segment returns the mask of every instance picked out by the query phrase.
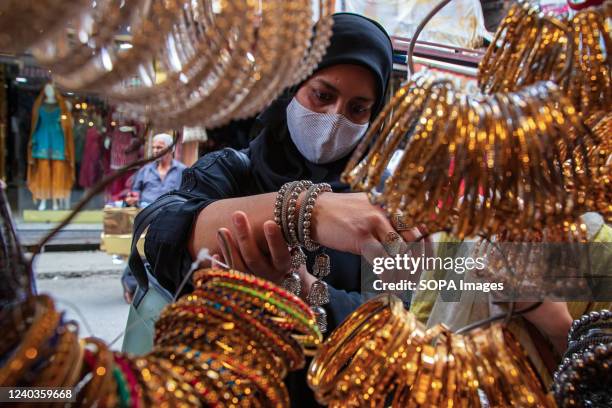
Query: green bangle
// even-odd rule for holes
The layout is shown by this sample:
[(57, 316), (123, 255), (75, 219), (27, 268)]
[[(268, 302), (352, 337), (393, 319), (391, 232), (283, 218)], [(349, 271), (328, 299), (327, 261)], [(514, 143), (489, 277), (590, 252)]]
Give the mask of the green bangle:
[(314, 321), (306, 318), (303, 314), (299, 313), (293, 308), (273, 298), (265, 296), (262, 293), (250, 288), (230, 283), (216, 281), (212, 284), (240, 291), (251, 295), (269, 303), (289, 314), (314, 331), (317, 336), (321, 336), (319, 328)]
[(113, 375), (117, 383), (117, 388), (120, 399), (120, 408), (128, 408), (131, 406), (130, 395), (130, 390), (129, 390), (125, 379), (120, 369), (116, 366), (114, 366)]

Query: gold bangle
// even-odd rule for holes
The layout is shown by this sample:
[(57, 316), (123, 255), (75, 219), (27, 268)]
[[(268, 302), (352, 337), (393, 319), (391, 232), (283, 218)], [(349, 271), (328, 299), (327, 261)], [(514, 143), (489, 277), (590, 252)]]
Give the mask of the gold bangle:
[(38, 295), (35, 299), (36, 304), (34, 318), (31, 324), (28, 328), (17, 348), (11, 357), (0, 369), (0, 386), (14, 386), (21, 377), (23, 373), (27, 371), (41, 355), (44, 345), (53, 335), (57, 329), (60, 319), (59, 313), (54, 309), (54, 305), (52, 299), (46, 295)]
[(342, 366), (358, 351), (360, 345), (364, 338), (368, 338), (387, 322), (391, 315), (390, 311), (391, 297), (387, 295), (381, 295), (365, 303), (358, 308), (335, 330), (331, 334), (321, 347), (318, 353), (312, 361), (307, 374), (307, 380), (310, 387), (315, 391), (315, 395), (318, 401), (323, 404), (330, 398), (337, 382), (337, 378)]

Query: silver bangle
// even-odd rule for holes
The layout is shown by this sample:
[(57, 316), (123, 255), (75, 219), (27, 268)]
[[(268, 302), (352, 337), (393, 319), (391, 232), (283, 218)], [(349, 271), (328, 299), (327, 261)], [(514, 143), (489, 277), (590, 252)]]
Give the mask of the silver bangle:
[(305, 196), (300, 209), (300, 215), (298, 223), (298, 230), (299, 242), (309, 251), (316, 251), (320, 246), (318, 243), (311, 239), (311, 233), (312, 215), (316, 201), (319, 195), (325, 192), (331, 192), (332, 190), (330, 185), (326, 183), (320, 183), (310, 187)]

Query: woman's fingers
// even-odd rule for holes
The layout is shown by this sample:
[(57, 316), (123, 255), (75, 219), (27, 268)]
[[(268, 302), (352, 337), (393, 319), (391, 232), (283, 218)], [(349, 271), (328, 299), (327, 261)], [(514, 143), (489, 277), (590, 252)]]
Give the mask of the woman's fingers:
[(267, 277), (268, 274), (271, 267), (266, 258), (261, 252), (254, 237), (248, 218), (244, 212), (240, 211), (236, 211), (232, 216), (232, 220), (234, 225), (234, 236), (243, 259), (249, 270), (259, 276)]
[(403, 239), (407, 242), (414, 242), (419, 240), (423, 235), (420, 229), (415, 227), (416, 228), (411, 228), (407, 230), (405, 230), (400, 233)]
[(249, 271), (241, 257), (240, 251), (232, 236), (231, 232), (226, 228), (219, 228), (217, 235), (218, 244), (221, 249), (225, 262), (230, 268), (246, 272), (250, 272)]
[(263, 225), (265, 237), (267, 242), (270, 253), (272, 264), (276, 270), (282, 273), (289, 270), (291, 257), (289, 250), (282, 234), (282, 231), (274, 221), (266, 221)]

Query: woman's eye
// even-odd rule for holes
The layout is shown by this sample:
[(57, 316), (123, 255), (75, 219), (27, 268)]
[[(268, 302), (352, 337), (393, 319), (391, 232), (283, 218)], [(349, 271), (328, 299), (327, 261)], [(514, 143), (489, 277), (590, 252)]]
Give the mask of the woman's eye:
[(354, 114), (361, 114), (369, 110), (370, 109), (364, 106), (353, 106), (352, 110)]
[(333, 99), (333, 95), (329, 93), (314, 91), (314, 93), (317, 99), (321, 100), (319, 101), (327, 102), (331, 101)]

